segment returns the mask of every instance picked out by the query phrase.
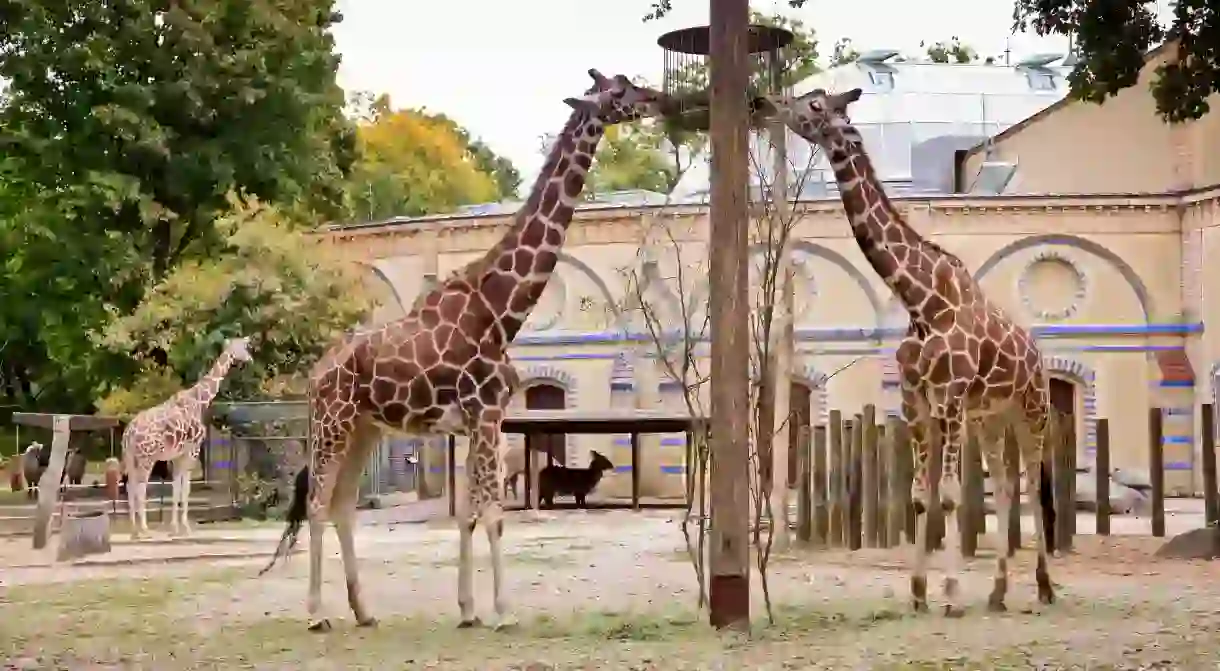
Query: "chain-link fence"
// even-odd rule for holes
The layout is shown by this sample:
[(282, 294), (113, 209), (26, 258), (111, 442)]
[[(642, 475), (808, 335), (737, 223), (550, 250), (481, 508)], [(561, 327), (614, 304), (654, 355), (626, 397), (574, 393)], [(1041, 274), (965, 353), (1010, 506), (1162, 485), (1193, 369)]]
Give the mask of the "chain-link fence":
[[(294, 476), (308, 458), (309, 407), (305, 401), (264, 401), (254, 402), (216, 403), (212, 409), (212, 425), (204, 468), (206, 478), (228, 482), (231, 488), (234, 505), (245, 515), (261, 516), (269, 511), (286, 505), (291, 496)], [(419, 479), (419, 459), (422, 441), (385, 432), (366, 468), (360, 490), (362, 500), (394, 493), (417, 491)]]

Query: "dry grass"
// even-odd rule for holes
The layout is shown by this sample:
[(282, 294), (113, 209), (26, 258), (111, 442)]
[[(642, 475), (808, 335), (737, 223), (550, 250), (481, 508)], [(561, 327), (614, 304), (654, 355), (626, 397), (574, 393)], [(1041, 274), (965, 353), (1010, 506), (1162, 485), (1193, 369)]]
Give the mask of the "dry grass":
[[(326, 562), (326, 608), (344, 616), (326, 636), (306, 632), (303, 619), (304, 562), (298, 560), (260, 580), (254, 566), (177, 568), (178, 576), (148, 570), (149, 577), (19, 585), (0, 590), (0, 656), (19, 668), (292, 669), (858, 669), (1213, 669), (1220, 654), (1220, 593), (1213, 566), (1151, 562), (1142, 541), (1082, 542), (1080, 554), (1054, 566), (1062, 600), (1049, 608), (1034, 604), (1027, 555), (1018, 558), (1007, 614), (991, 615), (982, 610), (992, 562), (974, 561), (963, 585), (970, 611), (960, 620), (908, 612), (901, 556), (891, 553), (789, 553), (774, 564), (772, 581), (780, 604), (773, 625), (758, 615), (751, 635), (719, 635), (705, 626), (705, 614), (695, 612), (689, 567), (671, 527), (646, 518), (609, 528), (561, 518), (550, 524), (516, 527), (505, 546), (519, 626), (511, 631), (456, 630), (452, 529), (362, 530), (362, 577), (382, 625), (373, 631), (354, 628), (344, 605), (341, 571), (334, 556)], [(486, 584), (478, 592), (481, 608), (488, 608)], [(481, 560), (479, 582), (487, 582), (485, 559)]]

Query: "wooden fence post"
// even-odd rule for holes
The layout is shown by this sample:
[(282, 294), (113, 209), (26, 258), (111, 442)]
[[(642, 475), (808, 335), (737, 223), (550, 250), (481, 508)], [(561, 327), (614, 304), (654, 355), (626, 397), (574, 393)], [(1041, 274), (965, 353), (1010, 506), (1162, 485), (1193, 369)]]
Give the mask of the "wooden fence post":
[(857, 413), (851, 422), (848, 465), (849, 471), (848, 483), (849, 497), (849, 521), (848, 526), (849, 530), (848, 549), (857, 550), (862, 547), (862, 520), (861, 515), (862, 493), (862, 465), (861, 460), (863, 449), (863, 419), (861, 413)]
[(1213, 404), (1202, 404), (1201, 409), (1201, 442), (1206, 520), (1207, 524), (1212, 530), (1212, 557), (1220, 557), (1220, 492), (1217, 488), (1217, 472), (1215, 446), (1215, 410)]
[(930, 439), (929, 443), (931, 452), (927, 460), (929, 491), (929, 500), (927, 513), (927, 550), (931, 552), (943, 547), (943, 539), (945, 531), (944, 514), (940, 501), (939, 487), (943, 461), (943, 436), (939, 421), (933, 420), (929, 429), (927, 429)]
[(798, 442), (796, 446), (797, 477), (797, 538), (802, 543), (808, 544), (812, 542), (813, 532), (812, 511), (811, 436), (810, 426), (802, 426), (798, 433)]
[(1108, 418), (1098, 418), (1096, 426), (1095, 475), (1096, 507), (1096, 534), (1102, 536), (1110, 536), (1110, 480), (1111, 476), (1110, 457), (1110, 436)]
[[(1022, 479), (1020, 470), (1021, 464), (1021, 456), (1017, 437), (1014, 429), (1010, 428), (1004, 433), (1004, 460), (1006, 467), (1006, 473), (1002, 476), (1010, 482), (1014, 490), (1009, 512), (1007, 548), (1007, 556), (1013, 557), (1022, 544), (1021, 515), (1022, 505), (1021, 501)], [(1039, 468), (1041, 464), (1027, 464), (1026, 468)]]
[(838, 410), (830, 410), (828, 419), (829, 443), (829, 469), (828, 478), (830, 494), (829, 507), (829, 546), (834, 547), (842, 547), (846, 545), (847, 534), (846, 529), (846, 481), (847, 469), (846, 465), (842, 413)]
[(1156, 406), (1149, 409), (1149, 459), (1152, 503), (1152, 511), (1151, 530), (1154, 537), (1165, 537), (1164, 499), (1163, 423), (1162, 410)]
[(827, 426), (815, 426), (813, 434), (813, 502), (814, 509), (813, 516), (814, 538), (815, 543), (824, 548), (829, 543), (828, 483), (827, 462)]
[(864, 407), (860, 418), (862, 438), (860, 459), (861, 465), (861, 523), (863, 539), (862, 546), (868, 548), (878, 548), (877, 509), (878, 500), (877, 443), (877, 429), (875, 421), (875, 406), (869, 404)]
[(894, 467), (892, 451), (888, 449), (890, 443), (887, 438), (888, 429), (884, 415), (878, 421), (877, 429), (878, 463), (878, 523), (880, 547), (887, 548), (893, 546), (893, 542), (890, 538), (888, 533), (890, 498), (890, 482), (894, 476)]
[(1054, 417), (1051, 443), (1053, 447), (1052, 451), (1053, 469), (1053, 498), (1056, 512), (1055, 533), (1055, 547), (1061, 553), (1069, 553), (1072, 548), (1071, 534), (1072, 530), (1068, 517), (1075, 517), (1075, 506), (1071, 496), (1070, 482), (1075, 476), (1067, 454), (1070, 449), (1074, 449), (1068, 427), (1069, 417), (1052, 409)]
[(892, 457), (889, 481), (888, 524), (889, 529), (888, 534), (890, 546), (895, 547), (902, 544), (903, 534), (906, 528), (907, 513), (910, 507), (910, 496), (911, 484), (904, 465), (910, 458), (910, 447), (906, 440), (905, 424), (900, 416), (887, 417), (887, 451)]

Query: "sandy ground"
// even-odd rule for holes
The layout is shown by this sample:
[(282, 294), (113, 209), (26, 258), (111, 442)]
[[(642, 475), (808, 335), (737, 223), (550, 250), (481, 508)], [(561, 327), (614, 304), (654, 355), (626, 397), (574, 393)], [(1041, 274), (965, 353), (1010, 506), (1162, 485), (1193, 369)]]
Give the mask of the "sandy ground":
[[(508, 593), (520, 625), (511, 631), (456, 630), (457, 535), (451, 523), (391, 524), (414, 514), (391, 509), (366, 513), (357, 538), (364, 592), (381, 625), (377, 629), (356, 629), (348, 611), (336, 539), (328, 533), (324, 607), (337, 627), (329, 635), (305, 632), (306, 557), (300, 553), (262, 578), (256, 577), (280, 533), (276, 526), (235, 525), (198, 531), (195, 539), (117, 544), (111, 554), (73, 565), (48, 566), (46, 555), (28, 550), (28, 540), (0, 542), (0, 668), (34, 669), (675, 669), (1216, 669), (1220, 651), (1220, 565), (1153, 560), (1161, 541), (1135, 535), (1077, 538), (1077, 553), (1051, 564), (1061, 599), (1050, 607), (1035, 603), (1031, 552), (1021, 552), (1013, 566), (1008, 613), (994, 616), (984, 609), (995, 561), (984, 555), (969, 562), (963, 585), (968, 612), (960, 619), (910, 614), (906, 599), (909, 550), (797, 551), (776, 555), (768, 573), (776, 621), (769, 623), (755, 576), (755, 625), (750, 635), (716, 635), (705, 625), (706, 613), (696, 610), (697, 585), (674, 512), (569, 512), (512, 514), (505, 529)], [(484, 535), (476, 535), (476, 596), (481, 616), (491, 621), (491, 580)], [(943, 556), (936, 556), (931, 574), (933, 605), (939, 603)], [(1188, 524), (1194, 509), (1181, 511), (1176, 524)], [(1091, 529), (1091, 517), (1081, 516), (1080, 531)]]

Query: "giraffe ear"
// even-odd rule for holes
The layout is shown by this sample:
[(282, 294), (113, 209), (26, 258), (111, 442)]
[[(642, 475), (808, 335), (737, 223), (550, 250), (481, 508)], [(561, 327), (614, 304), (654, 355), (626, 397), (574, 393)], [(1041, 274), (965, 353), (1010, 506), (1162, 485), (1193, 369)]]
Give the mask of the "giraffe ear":
[(573, 97), (563, 99), (565, 103), (574, 109), (585, 111), (592, 113), (597, 111), (600, 107), (596, 100), (586, 97), (579, 98)]

